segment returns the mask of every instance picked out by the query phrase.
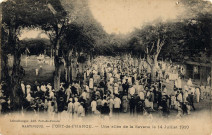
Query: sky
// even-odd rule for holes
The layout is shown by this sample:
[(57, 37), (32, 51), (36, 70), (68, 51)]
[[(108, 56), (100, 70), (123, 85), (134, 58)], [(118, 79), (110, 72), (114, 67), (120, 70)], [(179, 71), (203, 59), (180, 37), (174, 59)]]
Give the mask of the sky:
[(184, 7), (176, 0), (89, 0), (89, 6), (94, 17), (97, 21), (101, 23), (107, 33), (126, 34), (134, 30), (134, 28), (140, 28), (143, 24), (154, 22), (152, 21), (160, 19), (158, 20), (166, 21), (175, 19), (180, 15), (184, 13)]
[(19, 38), (18, 36), (19, 40), (27, 39), (28, 37), (28, 39), (33, 38), (42, 38), (49, 39), (48, 36), (44, 33), (45, 32), (40, 29), (28, 29), (26, 28), (22, 30), (20, 35)]

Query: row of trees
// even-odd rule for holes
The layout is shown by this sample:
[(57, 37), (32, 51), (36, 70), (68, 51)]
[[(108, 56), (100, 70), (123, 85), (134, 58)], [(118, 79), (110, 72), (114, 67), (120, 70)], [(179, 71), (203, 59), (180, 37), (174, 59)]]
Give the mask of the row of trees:
[(212, 18), (211, 14), (203, 14), (205, 15), (200, 15), (196, 18), (191, 20), (184, 20), (180, 22), (176, 22), (158, 23), (155, 25), (148, 25), (141, 29), (137, 29), (131, 36), (129, 43), (129, 48), (134, 52), (142, 52), (145, 56), (147, 62), (151, 68), (153, 79), (154, 77), (155, 69), (155, 65), (157, 65), (158, 58), (163, 59), (169, 58), (173, 61), (178, 62), (182, 62), (188, 60), (200, 62), (209, 63), (211, 39), (211, 30), (209, 29), (212, 25)]

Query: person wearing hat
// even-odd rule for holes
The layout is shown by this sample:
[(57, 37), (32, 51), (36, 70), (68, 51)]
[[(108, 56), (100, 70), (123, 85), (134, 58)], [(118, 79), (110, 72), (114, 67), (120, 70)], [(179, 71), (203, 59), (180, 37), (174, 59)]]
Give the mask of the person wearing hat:
[(63, 112), (65, 106), (65, 102), (66, 102), (64, 97), (62, 96), (58, 96), (59, 100), (57, 101), (58, 103), (58, 112), (61, 112), (59, 113)]
[(51, 105), (52, 103), (52, 99), (47, 99), (47, 112), (49, 116), (52, 116), (53, 110), (53, 106)]
[(186, 100), (188, 96), (188, 90), (186, 89), (183, 94), (183, 101), (187, 101)]
[(200, 97), (200, 91), (199, 87), (196, 87), (195, 92), (196, 96), (196, 100), (198, 104), (199, 103)]
[(119, 94), (119, 86), (116, 82), (114, 85), (114, 94)]
[(168, 115), (168, 109), (167, 102), (167, 98), (164, 94), (162, 97), (161, 105), (163, 113), (163, 116), (167, 117)]
[(135, 89), (135, 93), (138, 94), (139, 94), (139, 93), (141, 90), (138, 80), (137, 82), (136, 80), (133, 86)]
[(31, 93), (31, 87), (28, 83), (28, 85), (26, 85), (26, 94)]
[(153, 86), (150, 90), (150, 93), (148, 97), (149, 103), (152, 110), (154, 110), (153, 106), (154, 98), (153, 88), (154, 90)]
[(97, 95), (97, 102), (96, 100), (97, 104), (97, 109), (100, 113), (101, 112), (102, 102), (101, 96), (99, 95)]
[(71, 98), (70, 97), (68, 105), (67, 112), (69, 115), (69, 120), (73, 118), (74, 108), (73, 99)]
[(45, 92), (41, 91), (41, 88), (40, 90), (38, 86), (37, 92), (35, 93), (35, 97), (37, 97), (43, 100), (44, 100), (45, 96), (44, 97), (44, 93)]
[(182, 106), (178, 101), (176, 105), (178, 113), (177, 116), (178, 118), (182, 117), (182, 111), (183, 113)]
[(163, 87), (163, 93), (167, 94), (167, 89), (165, 85)]
[(132, 95), (130, 101), (129, 99), (130, 111), (130, 115), (134, 116), (135, 112), (136, 104), (136, 100), (134, 95)]
[(89, 88), (92, 89), (94, 88), (94, 82), (93, 78), (90, 78), (89, 81)]
[(127, 78), (126, 81), (123, 85), (122, 84), (124, 94), (128, 94), (129, 85), (128, 80)]
[(110, 114), (108, 115), (112, 116), (113, 113), (114, 103), (113, 95), (111, 94), (109, 97), (108, 103), (110, 110)]
[(139, 94), (140, 99), (143, 103), (145, 99), (145, 95), (144, 90), (141, 90), (139, 93)]
[(88, 95), (87, 97), (88, 94), (86, 90), (84, 90), (81, 95), (81, 96), (86, 102)]
[(129, 92), (130, 96), (133, 96), (135, 93), (135, 88), (131, 85), (130, 84)]
[(122, 109), (124, 113), (126, 113), (128, 109), (128, 99), (127, 95), (123, 95), (122, 100), (122, 104), (121, 102), (122, 106)]
[(176, 99), (175, 94), (172, 93), (171, 96), (171, 109), (177, 109), (177, 103)]
[(56, 113), (58, 112), (58, 106), (56, 97), (53, 97), (51, 103), (52, 108), (53, 106), (53, 112)]
[(123, 93), (123, 88), (121, 82), (119, 82), (118, 85), (118, 93), (124, 94)]
[(78, 111), (78, 107), (80, 106), (80, 102), (79, 104), (78, 99), (76, 96), (74, 99), (74, 105), (73, 103), (74, 108), (73, 106), (74, 112), (75, 117), (76, 116)]
[(24, 95), (26, 96), (26, 90), (25, 86), (24, 81), (21, 81), (21, 88)]
[(193, 102), (194, 104), (194, 95), (192, 91), (192, 89), (188, 94), (187, 100), (189, 104), (193, 109), (195, 112), (195, 108)]
[(194, 85), (193, 84), (191, 78), (189, 78), (188, 82), (187, 80), (187, 85), (190, 86)]
[(41, 86), (41, 91), (46, 92), (47, 90), (46, 86), (43, 82)]
[(101, 109), (101, 113), (103, 117), (103, 118), (108, 117), (110, 113), (110, 109), (107, 103), (105, 102)]
[(106, 94), (105, 96), (103, 96), (102, 105), (103, 107), (105, 103), (108, 103)]
[(85, 109), (83, 108), (83, 104), (85, 103), (81, 102), (78, 107), (77, 114), (78, 117), (84, 117), (85, 115)]
[(114, 112), (118, 117), (119, 115), (121, 105), (121, 101), (119, 97), (116, 95), (114, 99)]
[(95, 113), (97, 110), (97, 104), (96, 99), (93, 99), (91, 103), (91, 108), (92, 114), (96, 114)]

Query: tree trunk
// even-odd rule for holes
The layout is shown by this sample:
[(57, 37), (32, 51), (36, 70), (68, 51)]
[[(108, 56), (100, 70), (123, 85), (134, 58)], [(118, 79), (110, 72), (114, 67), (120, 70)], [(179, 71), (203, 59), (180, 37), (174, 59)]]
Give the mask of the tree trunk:
[(71, 65), (66, 65), (65, 68), (65, 81), (69, 83), (71, 82)]
[(11, 110), (16, 111), (20, 110), (22, 108), (23, 94), (23, 93), (21, 89), (20, 82), (24, 74), (23, 70), (20, 66), (20, 62), (21, 54), (19, 50), (20, 50), (20, 46), (16, 42), (17, 37), (16, 36), (16, 29), (12, 26), (10, 26), (9, 31), (9, 35), (8, 42), (10, 46), (14, 46), (14, 50), (13, 53), (14, 57), (12, 73), (11, 77), (10, 84), (8, 84), (10, 92), (10, 104)]
[(65, 68), (64, 66), (65, 74), (65, 81), (68, 82), (68, 70), (67, 65)]
[(77, 58), (73, 58), (73, 63), (71, 65), (71, 72), (72, 76), (71, 76), (73, 81), (75, 81), (77, 78)]
[(10, 78), (9, 80), (10, 76), (9, 78), (9, 71), (8, 66), (9, 68), (8, 61), (8, 57), (2, 50), (0, 54), (1, 54), (1, 66), (0, 64), (1, 72), (1, 76), (0, 74), (1, 80), (5, 80), (7, 84), (8, 83), (9, 83)]
[(151, 67), (151, 81), (154, 82), (156, 81), (156, 68), (155, 64), (152, 64)]
[(21, 56), (19, 50), (19, 45), (17, 45), (14, 41), (15, 46), (16, 46), (14, 54), (13, 68), (11, 82), (11, 90), (10, 95), (11, 105), (11, 109), (14, 111), (20, 110), (22, 108), (22, 104), (23, 98), (24, 97), (23, 93), (21, 89), (20, 83), (24, 73), (20, 66), (20, 58)]
[(151, 81), (155, 82), (156, 80), (156, 68), (158, 63), (157, 60), (157, 56), (159, 55), (155, 55), (154, 58), (155, 59), (151, 59), (150, 55), (147, 55), (147, 60), (146, 60), (151, 69)]
[(60, 83), (61, 71), (61, 67), (63, 66), (58, 65), (57, 67), (55, 63), (55, 68), (54, 81), (54, 88), (57, 92), (58, 91), (60, 87)]
[(56, 41), (55, 52), (54, 63), (55, 67), (54, 78), (54, 87), (55, 91), (58, 91), (60, 87), (60, 83), (61, 69), (61, 64), (59, 58), (59, 45), (60, 41), (58, 38)]
[(67, 72), (68, 70), (67, 74), (68, 72), (68, 78), (67, 82), (70, 83), (72, 82), (72, 76), (71, 69), (71, 65), (69, 65), (68, 68)]

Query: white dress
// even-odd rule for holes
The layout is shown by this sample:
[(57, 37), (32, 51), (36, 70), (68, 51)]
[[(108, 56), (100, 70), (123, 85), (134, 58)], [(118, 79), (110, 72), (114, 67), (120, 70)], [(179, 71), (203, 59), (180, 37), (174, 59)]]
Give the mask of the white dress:
[(95, 112), (96, 110), (97, 105), (96, 101), (93, 101), (91, 102), (92, 112)]
[(93, 88), (94, 87), (93, 84), (93, 78), (90, 78), (89, 81), (89, 88)]

